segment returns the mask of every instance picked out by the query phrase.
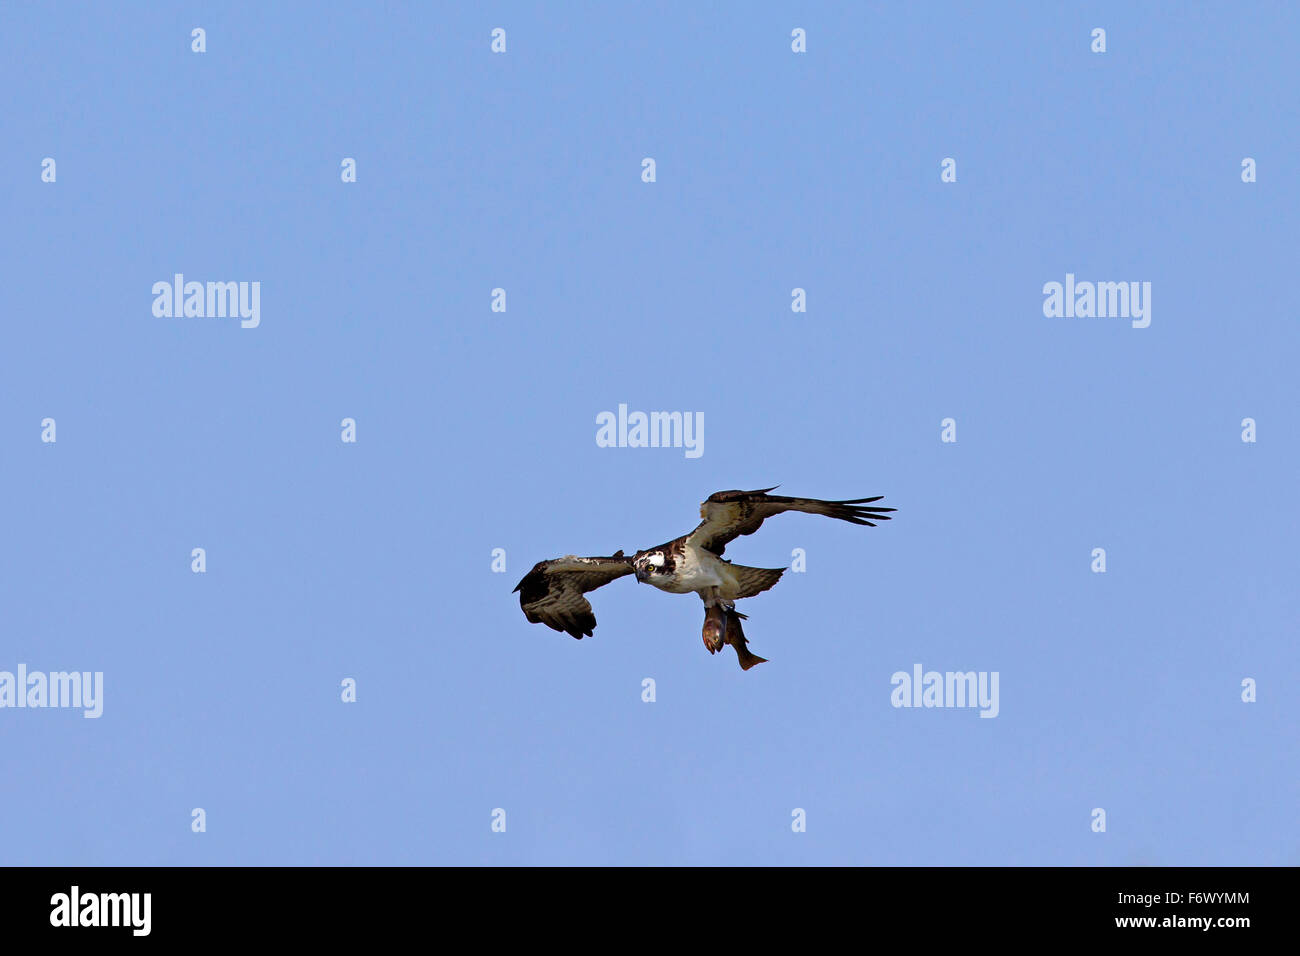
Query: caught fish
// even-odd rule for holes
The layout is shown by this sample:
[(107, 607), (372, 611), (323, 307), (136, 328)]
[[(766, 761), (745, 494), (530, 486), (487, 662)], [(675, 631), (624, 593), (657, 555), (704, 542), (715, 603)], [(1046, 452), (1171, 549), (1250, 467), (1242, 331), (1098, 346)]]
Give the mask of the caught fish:
[(741, 620), (748, 619), (746, 615), (718, 603), (706, 608), (706, 615), (702, 633), (704, 644), (711, 654), (718, 653), (727, 643), (736, 650), (739, 664), (744, 671), (759, 663), (767, 662), (767, 659), (759, 657), (748, 650), (748, 641), (743, 632)]
[(749, 651), (747, 646), (748, 641), (744, 634), (740, 621), (748, 617), (737, 611), (732, 608), (726, 612), (724, 632), (724, 642), (734, 647), (742, 670), (747, 670), (759, 663), (767, 662), (767, 659), (758, 656)]
[(725, 640), (726, 622), (723, 609), (720, 604), (715, 604), (706, 608), (706, 614), (703, 629), (703, 641), (710, 654), (714, 654), (723, 649)]

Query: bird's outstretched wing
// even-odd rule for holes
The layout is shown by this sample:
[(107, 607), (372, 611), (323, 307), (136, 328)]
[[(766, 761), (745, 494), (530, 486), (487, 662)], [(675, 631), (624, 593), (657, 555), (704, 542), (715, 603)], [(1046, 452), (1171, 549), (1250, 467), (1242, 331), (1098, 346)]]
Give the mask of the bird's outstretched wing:
[(754, 533), (766, 518), (788, 511), (824, 515), (861, 525), (875, 526), (876, 521), (890, 520), (889, 513), (897, 509), (870, 506), (871, 502), (879, 501), (883, 496), (836, 501), (769, 495), (773, 488), (752, 491), (731, 490), (714, 493), (701, 505), (700, 512), (703, 521), (687, 538), (687, 542), (720, 556), (726, 545), (737, 537)]
[(579, 557), (571, 555), (537, 563), (513, 590), (520, 593), (520, 605), (529, 623), (543, 623), (554, 630), (566, 632), (577, 639), (592, 635), (596, 622), (591, 605), (583, 595), (633, 571), (632, 559), (624, 556), (621, 550), (614, 555), (606, 557)]

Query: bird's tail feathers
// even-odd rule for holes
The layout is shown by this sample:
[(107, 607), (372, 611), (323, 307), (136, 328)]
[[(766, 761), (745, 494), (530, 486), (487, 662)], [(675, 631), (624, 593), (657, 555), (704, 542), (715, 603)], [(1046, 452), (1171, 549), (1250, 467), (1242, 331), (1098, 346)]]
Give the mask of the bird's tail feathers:
[(729, 569), (737, 578), (737, 590), (733, 599), (739, 599), (751, 597), (769, 589), (775, 585), (784, 573), (784, 568), (775, 569), (757, 568), (735, 565), (731, 565)]

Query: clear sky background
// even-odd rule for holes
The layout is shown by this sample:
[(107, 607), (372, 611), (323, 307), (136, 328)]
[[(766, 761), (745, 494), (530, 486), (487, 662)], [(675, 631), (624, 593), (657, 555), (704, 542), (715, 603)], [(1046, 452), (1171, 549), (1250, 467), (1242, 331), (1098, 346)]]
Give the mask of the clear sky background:
[[(105, 712), (0, 709), (0, 864), (1300, 864), (1297, 598), (1297, 45), (1300, 9), (1281, 4), (651, 4), (127, 5), (6, 3), (0, 10), (0, 131), (4, 340), (0, 355), (0, 669), (103, 671)], [(600, 627), (581, 642), (525, 621), (510, 589), (538, 559), (648, 547), (690, 530), (711, 491), (780, 484), (784, 493), (837, 499), (884, 493), (898, 516), (877, 529), (787, 514), (727, 550), (738, 563), (779, 568), (803, 547), (808, 569), (743, 605), (753, 649), (772, 662), (746, 673), (701, 645), (701, 603), (621, 580), (591, 595)], [(194, 280), (261, 281), (261, 322), (153, 317), (151, 286), (179, 271)], [(891, 707), (892, 673), (928, 669), (1000, 672), (1000, 713)], [(596, 447), (596, 415), (618, 407), (704, 413), (704, 451)], [(1044, 318), (1042, 286), (1078, 279), (1152, 282), (1152, 321)], [(190, 52), (191, 28), (207, 29), (207, 53)], [(358, 183), (340, 182), (342, 158), (357, 159)], [(489, 51), (492, 28), (507, 30), (507, 54)], [(1258, 161), (1258, 183), (1241, 182), (1242, 157)], [(1107, 53), (1090, 52), (1092, 28), (1107, 29)], [(939, 182), (944, 157), (957, 159), (957, 183)], [(207, 573), (190, 572), (192, 548), (206, 548)], [(39, 440), (44, 417), (57, 419), (57, 444)], [(790, 311), (792, 288), (807, 289), (807, 313)], [(807, 54), (790, 52), (793, 28), (807, 30)], [(40, 181), (42, 158), (57, 160), (57, 183)], [(642, 158), (657, 160), (657, 183), (641, 182)], [(339, 440), (344, 417), (357, 420), (357, 443)], [(1242, 703), (1242, 679), (1258, 681), (1258, 702)]]

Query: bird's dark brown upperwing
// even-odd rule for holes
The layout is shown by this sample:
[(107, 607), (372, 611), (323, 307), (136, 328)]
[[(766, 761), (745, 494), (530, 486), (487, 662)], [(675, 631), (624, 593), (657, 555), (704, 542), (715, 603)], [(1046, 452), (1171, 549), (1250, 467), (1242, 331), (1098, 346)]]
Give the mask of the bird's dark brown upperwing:
[(620, 551), (609, 557), (579, 557), (571, 555), (539, 563), (522, 579), (514, 590), (520, 594), (520, 605), (529, 623), (543, 623), (555, 630), (565, 632), (577, 639), (592, 635), (597, 623), (590, 604), (583, 595), (633, 571), (632, 560)]
[(869, 506), (884, 496), (834, 501), (769, 495), (773, 488), (750, 491), (731, 490), (714, 493), (701, 506), (700, 511), (703, 521), (687, 538), (688, 542), (718, 555), (723, 553), (726, 545), (737, 537), (755, 533), (766, 518), (789, 511), (823, 515), (861, 525), (874, 526), (877, 521), (891, 520), (888, 513), (897, 509)]

